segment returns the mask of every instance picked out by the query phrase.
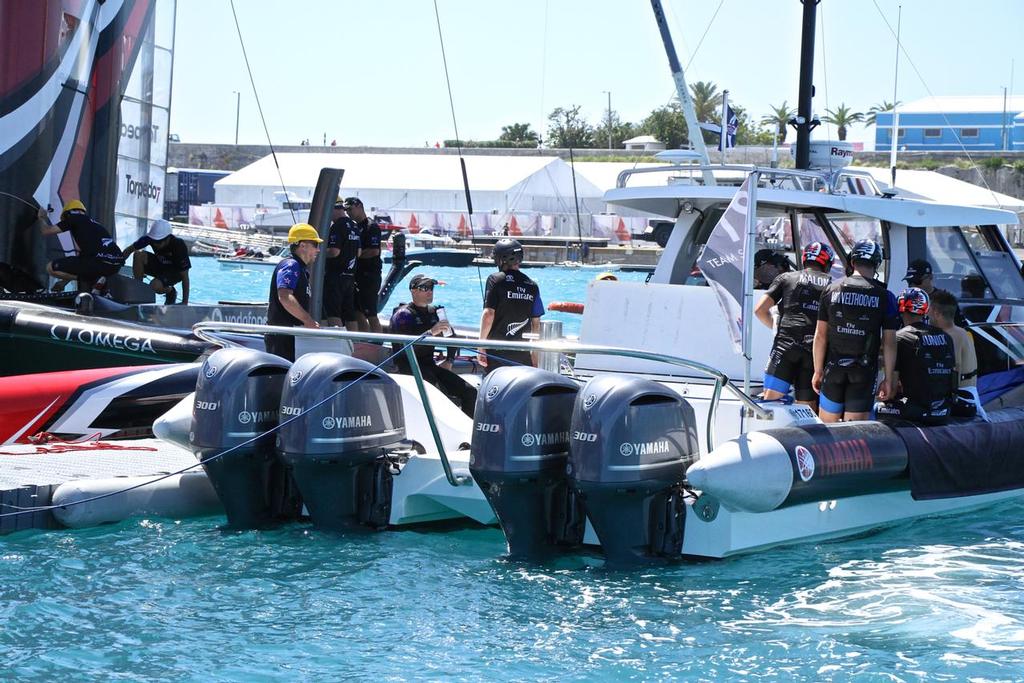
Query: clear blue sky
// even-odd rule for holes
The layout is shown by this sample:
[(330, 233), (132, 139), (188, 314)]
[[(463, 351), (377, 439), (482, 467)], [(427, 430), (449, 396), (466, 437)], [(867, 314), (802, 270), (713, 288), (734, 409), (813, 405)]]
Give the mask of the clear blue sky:
[[(275, 144), (321, 143), (324, 135), (342, 145), (419, 146), (454, 137), (433, 4), (430, 0), (234, 0), (271, 138)], [(527, 122), (546, 134), (548, 113), (557, 106), (581, 105), (591, 123), (603, 117), (610, 90), (613, 108), (624, 120), (637, 122), (673, 97), (672, 80), (649, 3), (644, 0), (438, 0), (459, 130), (463, 139), (494, 139), (508, 123)], [(875, 0), (895, 29), (898, 5), (903, 7), (902, 42), (921, 75), (901, 56), (898, 97), (903, 103), (933, 95), (1001, 95), (1004, 86), (1024, 95), (1024, 0)], [(719, 0), (664, 0), (670, 25), (689, 82), (711, 80), (759, 119), (773, 105), (796, 102), (801, 5), (799, 0), (725, 0), (712, 23)], [(171, 128), (185, 142), (234, 142), (237, 91), (241, 92), (240, 143), (266, 143), (228, 0), (178, 0)], [(895, 42), (872, 0), (825, 0), (819, 5), (815, 77), (817, 114), (842, 102), (860, 111), (892, 97)], [(873, 140), (873, 131), (854, 127), (850, 140)]]

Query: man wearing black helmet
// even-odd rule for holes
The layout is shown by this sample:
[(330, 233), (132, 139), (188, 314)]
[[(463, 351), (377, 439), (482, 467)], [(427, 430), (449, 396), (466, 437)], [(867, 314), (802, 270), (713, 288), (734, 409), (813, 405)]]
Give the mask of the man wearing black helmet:
[(817, 395), (810, 385), (814, 369), (812, 347), (821, 295), (831, 280), (829, 273), (834, 256), (830, 246), (820, 242), (812, 242), (805, 247), (802, 257), (804, 270), (794, 272), (784, 272), (776, 277), (755, 308), (755, 316), (770, 329), (773, 325), (770, 308), (778, 305), (779, 317), (778, 328), (764, 376), (764, 399), (771, 400), (782, 398), (793, 387), (796, 401), (817, 408)]
[(819, 415), (824, 422), (859, 420), (867, 419), (873, 404), (879, 349), (881, 345), (884, 362), (884, 374), (878, 396), (884, 401), (892, 395), (896, 354), (895, 331), (899, 325), (894, 296), (874, 277), (882, 260), (881, 245), (869, 238), (856, 242), (850, 253), (852, 274), (826, 288), (821, 298), (813, 343), (814, 371), (812, 386), (819, 395)]
[[(480, 339), (512, 341), (522, 341), (525, 330), (539, 334), (540, 317), (545, 313), (538, 285), (519, 270), (523, 259), (523, 248), (517, 240), (505, 238), (496, 243), (493, 252), (493, 259), (500, 272), (490, 275), (486, 283), (483, 314), (481, 318)], [(521, 365), (536, 366), (536, 360), (531, 353), (525, 351), (487, 350), (481, 349), (478, 354), (479, 362), (489, 371), (502, 365)]]

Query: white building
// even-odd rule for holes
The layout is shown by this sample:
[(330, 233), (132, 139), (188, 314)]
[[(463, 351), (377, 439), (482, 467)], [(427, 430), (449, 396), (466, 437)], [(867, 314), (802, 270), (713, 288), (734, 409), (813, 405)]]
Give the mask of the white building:
[(626, 150), (657, 151), (662, 151), (666, 149), (666, 144), (658, 140), (654, 136), (646, 135), (642, 135), (623, 141), (623, 145)]

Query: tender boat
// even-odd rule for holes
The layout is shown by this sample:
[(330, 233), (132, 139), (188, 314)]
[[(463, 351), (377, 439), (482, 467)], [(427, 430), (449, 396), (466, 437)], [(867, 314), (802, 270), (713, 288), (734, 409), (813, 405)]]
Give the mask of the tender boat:
[[(474, 259), (478, 258), (480, 254), (476, 249), (456, 248), (457, 242), (449, 237), (436, 236), (428, 233), (406, 234), (406, 258), (411, 261), (418, 261), (424, 266), (449, 267), (463, 267), (473, 265)], [(389, 263), (393, 259), (389, 249), (382, 252), (382, 260)]]

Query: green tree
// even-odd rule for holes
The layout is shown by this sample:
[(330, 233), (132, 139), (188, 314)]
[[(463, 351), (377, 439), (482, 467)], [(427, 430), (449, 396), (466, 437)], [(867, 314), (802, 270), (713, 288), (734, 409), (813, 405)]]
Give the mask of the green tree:
[(887, 113), (892, 112), (902, 103), (898, 100), (894, 103), (884, 100), (880, 103), (878, 103), (869, 108), (868, 112), (864, 120), (866, 126), (873, 126), (877, 124), (877, 115), (880, 113)]
[(743, 146), (754, 145), (761, 146), (771, 146), (774, 133), (772, 130), (763, 128), (760, 124), (754, 122), (749, 115), (745, 108), (737, 104), (730, 105), (737, 117), (738, 121), (738, 126), (736, 136), (736, 146)]
[(864, 120), (863, 113), (853, 111), (842, 102), (834, 110), (830, 109), (825, 110), (827, 115), (822, 119), (837, 126), (838, 130), (838, 136), (840, 141), (846, 140), (848, 126)]
[(680, 106), (676, 101), (654, 110), (640, 123), (638, 132), (652, 136), (665, 144), (667, 149), (677, 149), (685, 146), (688, 142), (687, 126)]
[(787, 101), (783, 101), (781, 105), (776, 106), (770, 105), (771, 114), (761, 118), (761, 124), (774, 127), (778, 144), (783, 144), (787, 137), (789, 120), (793, 118), (796, 113), (796, 109), (788, 105)]
[[(622, 147), (624, 141), (633, 137), (637, 134), (637, 126), (631, 123), (621, 121), (618, 113), (613, 110), (611, 114), (611, 148), (618, 149)], [(600, 125), (596, 126), (593, 130), (594, 147), (599, 148), (607, 147), (609, 136), (609, 124), (607, 112)]]
[[(698, 123), (721, 123), (722, 95), (715, 84), (711, 82), (697, 81), (690, 86), (696, 116)], [(701, 129), (706, 145), (712, 146), (717, 144), (718, 134)]]
[(558, 107), (549, 114), (548, 145), (555, 148), (588, 148), (594, 146), (594, 139), (593, 128), (580, 114), (581, 105), (576, 105), (568, 108)]
[(502, 127), (502, 132), (499, 138), (500, 141), (509, 142), (530, 142), (537, 143), (539, 139), (537, 132), (533, 131), (529, 123), (515, 123)]

